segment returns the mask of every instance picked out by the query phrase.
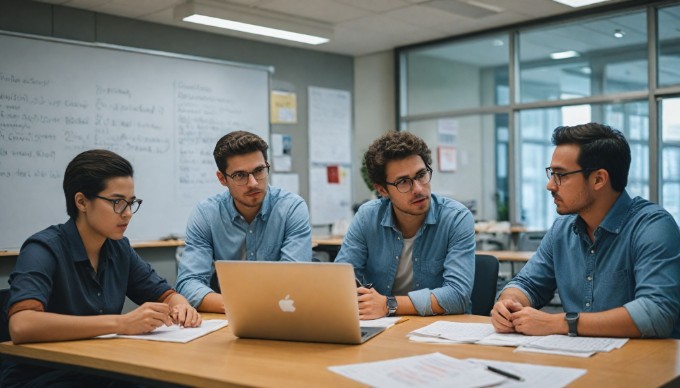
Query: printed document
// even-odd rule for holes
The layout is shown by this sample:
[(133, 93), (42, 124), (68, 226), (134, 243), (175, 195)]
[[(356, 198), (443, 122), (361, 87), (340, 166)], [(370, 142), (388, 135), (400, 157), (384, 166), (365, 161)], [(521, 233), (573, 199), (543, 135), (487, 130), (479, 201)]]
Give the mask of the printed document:
[(329, 370), (346, 377), (374, 387), (404, 388), (423, 387), (433, 388), (444, 387), (485, 387), (499, 384), (507, 380), (506, 378), (492, 372), (481, 366), (477, 367), (466, 361), (447, 356), (440, 353), (432, 353), (430, 354), (375, 362), (329, 367)]
[(543, 388), (562, 387), (567, 386), (577, 379), (586, 374), (587, 370), (574, 368), (550, 366), (510, 362), (496, 361), (470, 358), (466, 360), (472, 363), (495, 367), (501, 370), (509, 372), (517, 376), (521, 376), (524, 381), (518, 381), (511, 379), (507, 379), (499, 386), (506, 387), (539, 387)]

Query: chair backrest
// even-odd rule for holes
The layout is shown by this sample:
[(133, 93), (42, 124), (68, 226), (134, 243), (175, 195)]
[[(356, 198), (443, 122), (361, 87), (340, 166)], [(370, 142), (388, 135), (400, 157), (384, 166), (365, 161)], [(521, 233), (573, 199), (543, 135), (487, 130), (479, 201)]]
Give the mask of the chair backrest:
[(518, 243), (518, 251), (536, 251), (546, 233), (545, 231), (531, 231), (529, 232), (524, 232), (520, 233)]
[(489, 316), (494, 304), (497, 290), (498, 275), (499, 269), (499, 263), (496, 257), (492, 255), (485, 255), (475, 254), (475, 275), (471, 298), (472, 302), (472, 314), (477, 315)]
[(0, 289), (0, 342), (9, 341), (10, 339), (9, 331), (8, 326), (8, 321), (6, 311), (8, 306), (7, 305), (10, 293), (10, 289)]

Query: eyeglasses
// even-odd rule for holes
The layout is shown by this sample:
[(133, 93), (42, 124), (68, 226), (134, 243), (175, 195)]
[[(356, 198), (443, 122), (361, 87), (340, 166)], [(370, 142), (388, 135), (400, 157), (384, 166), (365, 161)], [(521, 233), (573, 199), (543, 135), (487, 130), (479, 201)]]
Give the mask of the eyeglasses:
[(556, 185), (560, 186), (562, 178), (565, 176), (573, 174), (580, 173), (597, 170), (597, 168), (586, 168), (578, 170), (567, 172), (554, 172), (550, 167), (546, 167), (545, 172), (546, 170), (546, 175), (548, 179), (553, 179), (556, 184)]
[(426, 168), (418, 172), (415, 176), (411, 178), (409, 177), (401, 178), (394, 182), (385, 182), (385, 184), (395, 186), (398, 191), (402, 193), (407, 193), (411, 191), (413, 187), (414, 181), (416, 181), (422, 185), (429, 183), (431, 179), (433, 170), (427, 165)]
[(135, 199), (129, 202), (124, 199), (111, 199), (97, 195), (94, 197), (108, 201), (112, 204), (114, 212), (118, 214), (123, 214), (128, 206), (129, 206), (132, 214), (136, 213), (139, 209), (140, 206), (143, 201), (142, 199)]
[(230, 177), (237, 185), (241, 186), (247, 184), (249, 179), (249, 175), (252, 175), (257, 181), (261, 180), (265, 178), (269, 175), (269, 170), (270, 166), (268, 163), (264, 166), (261, 166), (257, 168), (250, 172), (238, 171), (230, 175), (225, 172), (225, 176)]

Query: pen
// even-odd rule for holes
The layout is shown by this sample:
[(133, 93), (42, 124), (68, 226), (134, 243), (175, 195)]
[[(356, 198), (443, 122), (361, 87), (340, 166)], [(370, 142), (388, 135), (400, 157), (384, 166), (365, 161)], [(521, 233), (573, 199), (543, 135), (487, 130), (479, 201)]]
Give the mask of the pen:
[(521, 377), (514, 374), (501, 369), (499, 369), (495, 367), (487, 365), (486, 368), (490, 371), (497, 374), (501, 375), (505, 377), (519, 381), (524, 381), (524, 378)]
[(362, 284), (359, 280), (355, 278), (355, 280), (357, 287), (364, 287), (368, 289), (371, 289), (373, 285), (372, 283)]

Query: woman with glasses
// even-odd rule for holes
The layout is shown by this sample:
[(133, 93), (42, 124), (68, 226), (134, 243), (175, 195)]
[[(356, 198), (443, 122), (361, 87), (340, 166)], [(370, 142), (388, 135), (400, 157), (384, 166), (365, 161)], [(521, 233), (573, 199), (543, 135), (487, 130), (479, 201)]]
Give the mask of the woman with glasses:
[[(135, 196), (132, 167), (128, 161), (113, 152), (104, 150), (90, 150), (77, 155), (66, 168), (63, 183), (67, 212), (70, 218), (65, 224), (54, 225), (30, 237), (22, 246), (15, 268), (10, 276), (10, 295), (6, 309), (9, 321), (9, 332), (14, 343), (61, 341), (88, 338), (106, 334), (140, 334), (149, 332), (161, 326), (176, 324), (188, 327), (200, 326), (201, 318), (194, 308), (134, 252), (124, 234), (132, 217), (143, 201)], [(110, 384), (109, 379), (3, 361), (0, 386), (47, 386), (53, 383), (100, 386)], [(121, 314), (126, 296), (141, 306), (126, 314)]]
[(382, 198), (368, 202), (360, 207), (351, 224), (335, 262), (348, 262), (354, 266), (358, 281), (373, 285), (358, 287), (359, 314), (361, 319), (372, 319), (390, 315), (407, 315), (460, 314), (471, 311), (471, 294), (474, 277), (475, 259), (475, 243), (474, 222), (471, 212), (459, 202), (430, 193), (430, 182), (432, 175), (430, 150), (423, 140), (409, 132), (389, 132), (378, 139), (370, 146), (364, 157), (364, 163), (374, 187)]

